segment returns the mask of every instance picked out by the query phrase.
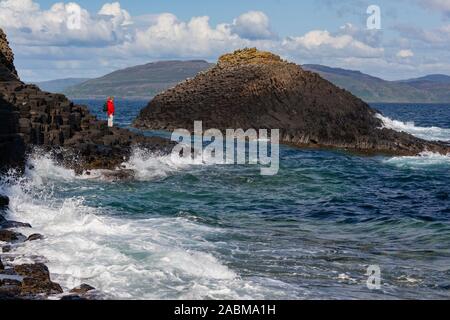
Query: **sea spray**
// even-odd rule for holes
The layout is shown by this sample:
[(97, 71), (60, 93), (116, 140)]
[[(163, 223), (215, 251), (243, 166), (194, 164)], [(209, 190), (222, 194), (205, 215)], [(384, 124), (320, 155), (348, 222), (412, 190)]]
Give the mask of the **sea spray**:
[(164, 178), (179, 171), (188, 169), (192, 167), (191, 161), (182, 158), (174, 159), (169, 155), (163, 155), (140, 148), (135, 148), (132, 153), (129, 160), (123, 164), (124, 168), (135, 171), (135, 178), (145, 181), (146, 180), (151, 180)]
[[(32, 223), (33, 229), (19, 229), (23, 234), (40, 233), (46, 236), (43, 240), (28, 242), (14, 247), (11, 253), (17, 257), (13, 264), (28, 263), (39, 261), (46, 262), (54, 280), (59, 283), (67, 290), (83, 283), (88, 283), (104, 293), (107, 297), (129, 299), (159, 299), (163, 298), (180, 299), (211, 299), (264, 298), (269, 292), (256, 283), (241, 280), (235, 272), (231, 270), (209, 252), (216, 250), (214, 244), (206, 241), (207, 235), (224, 233), (221, 229), (195, 223), (183, 217), (152, 217), (141, 219), (114, 218), (105, 208), (87, 205), (84, 197), (77, 196), (67, 197), (67, 187), (77, 190), (81, 186), (91, 188), (93, 192), (98, 190), (98, 183), (109, 183), (79, 179), (71, 171), (58, 166), (49, 155), (34, 155), (30, 158), (25, 176), (19, 180), (2, 184), (1, 188), (11, 199), (11, 205), (8, 214), (11, 219)], [(157, 163), (156, 168), (161, 165), (175, 170), (177, 166), (161, 158), (150, 156), (141, 158), (136, 150), (134, 161)], [(65, 191), (63, 198), (60, 193), (62, 187)], [(149, 171), (150, 165), (146, 164), (145, 169)]]
[(399, 167), (418, 168), (424, 169), (431, 168), (437, 166), (450, 166), (450, 154), (446, 155), (443, 155), (431, 152), (423, 152), (415, 156), (394, 157), (384, 160), (384, 162), (389, 164), (393, 164)]
[(404, 132), (408, 133), (425, 140), (434, 141), (450, 141), (450, 129), (446, 128), (442, 128), (433, 126), (429, 127), (424, 127), (416, 126), (414, 122), (410, 121), (408, 122), (404, 122), (397, 120), (395, 120), (377, 113), (376, 117), (382, 121), (384, 128), (392, 129), (397, 131)]

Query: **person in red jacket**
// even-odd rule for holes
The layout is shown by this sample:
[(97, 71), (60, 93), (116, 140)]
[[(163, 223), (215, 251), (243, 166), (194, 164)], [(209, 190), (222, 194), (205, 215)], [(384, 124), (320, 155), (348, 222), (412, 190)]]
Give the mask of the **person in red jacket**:
[(108, 127), (113, 127), (113, 123), (115, 111), (114, 101), (114, 97), (109, 97), (107, 101), (107, 107), (108, 123)]

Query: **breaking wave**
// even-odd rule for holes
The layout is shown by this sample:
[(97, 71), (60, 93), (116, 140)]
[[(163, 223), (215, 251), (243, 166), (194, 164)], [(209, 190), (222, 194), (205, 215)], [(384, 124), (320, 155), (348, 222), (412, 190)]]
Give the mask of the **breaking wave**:
[(133, 171), (137, 180), (151, 180), (160, 178), (164, 178), (179, 171), (192, 168), (192, 162), (190, 159), (173, 157), (170, 155), (161, 155), (142, 149), (136, 148), (133, 152), (129, 160), (123, 164), (124, 168)]
[(437, 153), (429, 152), (423, 152), (416, 156), (408, 156), (394, 157), (386, 160), (385, 162), (389, 164), (393, 164), (399, 167), (417, 168), (421, 168), (425, 167), (434, 166), (450, 165), (450, 155), (442, 155)]
[(377, 113), (376, 117), (383, 122), (383, 127), (397, 131), (404, 132), (408, 133), (425, 140), (434, 141), (450, 141), (450, 129), (437, 127), (434, 126), (430, 127), (424, 127), (416, 126), (414, 122), (404, 122), (397, 120), (395, 120)]
[[(23, 234), (40, 233), (46, 236), (44, 240), (15, 244), (11, 253), (5, 253), (4, 257), (15, 256), (14, 264), (42, 261), (49, 267), (53, 280), (59, 283), (67, 290), (84, 283), (94, 286), (108, 297), (124, 299), (260, 299), (277, 296), (277, 290), (271, 290), (253, 281), (245, 281), (210, 252), (216, 251), (215, 244), (206, 240), (207, 235), (225, 233), (222, 229), (203, 225), (184, 217), (161, 217), (150, 212), (145, 220), (111, 216), (106, 208), (89, 206), (83, 197), (77, 196), (67, 197), (58, 195), (57, 189), (68, 182), (74, 187), (92, 188), (92, 196), (96, 191), (96, 185), (89, 186), (89, 181), (77, 178), (74, 172), (56, 165), (50, 156), (31, 156), (24, 178), (0, 182), (0, 191), (11, 198), (8, 219), (27, 222), (33, 225), (32, 229), (19, 229)], [(127, 164), (145, 177), (162, 176), (185, 167), (183, 164), (173, 163), (167, 158), (136, 153)]]

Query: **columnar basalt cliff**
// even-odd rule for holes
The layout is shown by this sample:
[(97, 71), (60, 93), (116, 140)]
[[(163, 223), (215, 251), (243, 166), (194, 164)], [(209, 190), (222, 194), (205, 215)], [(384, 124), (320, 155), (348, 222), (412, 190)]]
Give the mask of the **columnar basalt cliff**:
[(131, 148), (135, 145), (142, 145), (151, 150), (161, 150), (168, 146), (168, 141), (157, 138), (148, 138), (120, 128), (108, 128), (105, 121), (99, 121), (88, 111), (87, 107), (74, 104), (61, 94), (53, 94), (41, 91), (37, 86), (24, 84), (18, 77), (13, 61), (13, 54), (2, 30), (0, 29), (0, 140), (1, 151), (0, 162), (0, 167), (4, 169), (10, 166), (23, 166), (24, 143), (28, 150), (38, 145), (50, 151), (54, 151), (62, 148), (58, 158), (66, 165), (78, 170), (98, 168), (113, 169), (129, 157)]
[(365, 153), (380, 153), (404, 155), (411, 155), (427, 150), (443, 153), (448, 153), (450, 149), (443, 144), (423, 141), (408, 134), (382, 128), (382, 122), (375, 117), (376, 112), (365, 103), (348, 92), (335, 86), (315, 73), (305, 71), (298, 65), (284, 61), (279, 57), (268, 52), (261, 52), (255, 49), (244, 49), (222, 56), (215, 67), (198, 75), (155, 97), (136, 119), (134, 125), (139, 128), (172, 130), (178, 128), (192, 129), (195, 120), (203, 120), (203, 129), (216, 128), (223, 130), (230, 128), (281, 129), (281, 136), (284, 143), (300, 146), (334, 148), (340, 148)]
[(0, 28), (0, 75), (2, 79), (18, 80), (18, 76), (14, 64), (14, 55), (11, 49), (7, 40), (6, 34)]
[[(14, 106), (2, 98), (0, 96), (0, 173), (7, 170), (11, 167), (16, 166), (21, 167), (24, 162), (25, 148), (23, 138), (19, 134), (18, 127), (19, 113)], [(0, 28), (0, 79), (7, 81), (18, 81), (17, 73), (13, 63), (13, 54), (7, 41), (6, 36)]]

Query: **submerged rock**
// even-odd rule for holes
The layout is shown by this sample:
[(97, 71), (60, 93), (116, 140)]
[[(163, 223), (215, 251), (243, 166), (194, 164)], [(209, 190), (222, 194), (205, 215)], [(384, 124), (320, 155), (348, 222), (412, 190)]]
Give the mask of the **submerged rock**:
[(376, 116), (376, 111), (360, 99), (328, 82), (315, 73), (303, 70), (300, 66), (285, 61), (273, 54), (252, 49), (244, 49), (222, 56), (215, 67), (156, 96), (140, 114), (134, 122), (135, 127), (149, 129), (173, 130), (178, 128), (193, 129), (194, 121), (203, 120), (203, 130), (214, 128), (224, 131), (229, 128), (234, 129), (280, 129), (281, 142), (302, 147), (340, 148), (365, 153), (383, 153), (401, 155), (415, 155), (425, 150), (443, 153), (450, 152), (450, 148), (443, 144), (423, 141), (408, 134), (382, 128), (382, 122)]
[(8, 207), (9, 205), (9, 201), (10, 203), (9, 197), (2, 195), (0, 195), (0, 209), (4, 209)]
[(64, 301), (83, 301), (90, 300), (86, 298), (79, 295), (73, 294), (69, 295), (66, 295), (60, 298), (62, 299), (59, 300)]
[(10, 221), (5, 219), (2, 223), (2, 219), (0, 215), (0, 229), (4, 229), (23, 228), (29, 228), (33, 227), (28, 223), (24, 223), (15, 221)]
[(27, 241), (33, 241), (40, 240), (44, 239), (44, 236), (40, 234), (33, 234), (29, 236), (26, 240)]
[(91, 291), (95, 290), (95, 288), (87, 284), (81, 284), (80, 286), (76, 287), (71, 290), (70, 289), (70, 293), (81, 294), (85, 294)]
[(127, 169), (119, 169), (117, 170), (104, 172), (103, 175), (107, 180), (114, 181), (118, 181), (131, 180), (135, 177), (135, 173), (133, 170)]

